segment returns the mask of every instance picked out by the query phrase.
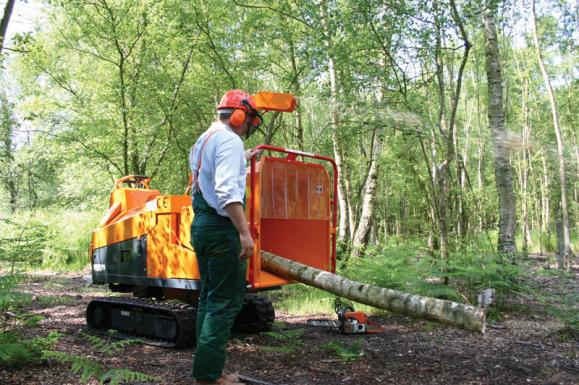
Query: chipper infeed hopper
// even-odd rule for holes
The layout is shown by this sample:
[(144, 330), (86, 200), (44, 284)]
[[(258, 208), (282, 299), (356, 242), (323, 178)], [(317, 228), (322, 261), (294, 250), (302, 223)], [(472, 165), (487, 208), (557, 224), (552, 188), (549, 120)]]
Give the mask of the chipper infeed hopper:
[[(195, 253), (191, 245), (190, 230), (193, 215), (190, 195), (165, 195), (149, 187), (150, 177), (133, 175), (118, 179), (111, 194), (110, 207), (93, 234), (90, 249), (93, 283), (108, 284), (111, 290), (116, 292), (133, 293), (133, 297), (106, 297), (92, 300), (87, 309), (87, 323), (91, 329), (103, 332), (113, 328), (119, 337), (141, 338), (150, 343), (170, 347), (188, 346), (194, 342), (195, 309), (199, 289), (199, 274)], [(336, 167), (332, 159), (312, 154), (263, 145), (256, 147), (264, 153), (259, 161), (253, 159), (247, 175), (246, 213), (255, 243), (254, 255), (248, 260), (246, 301), (234, 327), (247, 331), (265, 330), (274, 319), (273, 307), (269, 299), (254, 294), (260, 291), (278, 288), (291, 282), (262, 269), (261, 254), (263, 250), (318, 269), (334, 272), (336, 259), (335, 235), (336, 223)], [(182, 301), (163, 301), (176, 298)]]

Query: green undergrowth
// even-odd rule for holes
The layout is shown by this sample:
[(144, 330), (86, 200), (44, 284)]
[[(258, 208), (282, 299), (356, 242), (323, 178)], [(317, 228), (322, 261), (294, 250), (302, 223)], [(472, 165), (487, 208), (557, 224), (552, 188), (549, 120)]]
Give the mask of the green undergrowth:
[(0, 366), (6, 367), (19, 368), (31, 364), (37, 363), (42, 361), (44, 352), (48, 349), (52, 348), (57, 342), (61, 335), (56, 332), (50, 332), (47, 336), (28, 339), (22, 339), (20, 335), (16, 332), (0, 332)]
[[(33, 303), (31, 294), (17, 292), (18, 286), (29, 278), (24, 275), (5, 275), (0, 277), (0, 367), (16, 370), (25, 370), (26, 366), (45, 363), (50, 360), (70, 364), (72, 372), (79, 375), (81, 383), (94, 383), (95, 379), (100, 384), (116, 385), (129, 382), (160, 381), (155, 377), (144, 373), (133, 371), (123, 368), (108, 368), (91, 358), (83, 356), (73, 355), (54, 350), (62, 335), (57, 332), (50, 332), (46, 335), (32, 338), (26, 337), (24, 331), (39, 327), (44, 318), (42, 315), (31, 313), (25, 309)], [(113, 341), (114, 331), (104, 338), (81, 333), (82, 337), (86, 340), (86, 345), (91, 346), (93, 351), (97, 351), (108, 357), (121, 355), (127, 347), (142, 342), (138, 340), (127, 340)], [(56, 297), (39, 296), (36, 300), (40, 304), (51, 305), (67, 303), (67, 301), (60, 300)]]
[(0, 367), (21, 367), (26, 365), (41, 362), (43, 351), (53, 347), (60, 337), (60, 333), (52, 332), (43, 337), (29, 338), (23, 338), (21, 334), (23, 330), (37, 326), (44, 318), (43, 316), (27, 312), (24, 309), (32, 304), (32, 295), (16, 291), (18, 284), (24, 281), (26, 277), (19, 275), (6, 275), (0, 277)]
[(0, 221), (0, 234), (3, 234), (0, 243), (0, 265), (4, 271), (50, 270), (71, 271), (82, 269), (88, 262), (88, 248), (91, 234), (103, 213), (96, 211), (74, 211), (56, 208), (21, 212), (8, 215), (4, 212)]
[[(364, 257), (352, 258), (342, 262), (338, 270), (339, 275), (360, 282), (411, 293), (466, 303), (475, 304), (478, 293), (487, 288), (495, 288), (498, 297), (518, 292), (528, 292), (531, 288), (529, 282), (528, 264), (520, 257), (511, 258), (489, 251), (489, 246), (483, 241), (475, 240), (460, 250), (451, 254), (448, 263), (443, 263), (439, 256), (431, 255), (419, 242), (408, 242), (403, 245), (390, 244), (370, 247)], [(276, 306), (289, 313), (306, 314), (333, 314), (334, 295), (302, 284), (284, 286), (278, 295), (279, 300)], [(380, 310), (354, 303), (356, 309), (374, 314)], [(443, 284), (447, 277), (449, 285)]]
[[(305, 329), (301, 328), (291, 329), (283, 322), (276, 322), (272, 331), (266, 332), (262, 332), (261, 336), (265, 337), (264, 344), (259, 348), (263, 351), (284, 354), (288, 354), (300, 352), (304, 349), (304, 337)], [(362, 344), (362, 340), (358, 339), (351, 343), (344, 343), (337, 341), (331, 341), (321, 346), (321, 348), (329, 352), (341, 361), (349, 361), (357, 359), (363, 355)]]
[[(418, 244), (410, 243), (404, 246), (394, 246), (384, 245), (368, 249), (364, 258), (351, 259), (342, 272), (347, 277), (358, 281), (402, 291), (460, 302), (475, 303), (477, 295), (486, 288), (493, 288), (500, 294), (528, 290), (527, 281), (528, 275), (526, 262), (517, 257), (512, 258), (492, 252), (476, 244), (464, 247), (459, 251), (451, 253), (448, 262), (441, 261), (439, 255), (432, 255)], [(447, 279), (448, 285), (444, 284)]]
[[(151, 382), (151, 381), (160, 382), (159, 378), (142, 372), (134, 371), (124, 368), (108, 368), (92, 358), (78, 355), (73, 355), (58, 351), (47, 350), (43, 352), (42, 358), (70, 365), (72, 372), (80, 376), (79, 383), (92, 383), (96, 380), (98, 384), (117, 385), (122, 383)], [(115, 331), (109, 331), (108, 335), (103, 338), (83, 333), (81, 335), (93, 349), (108, 357), (113, 357), (121, 355), (128, 346), (141, 343), (138, 339), (128, 340), (112, 341)]]
[(289, 329), (285, 323), (281, 322), (276, 322), (272, 331), (263, 332), (260, 334), (267, 337), (267, 345), (261, 346), (262, 351), (281, 353), (294, 353), (303, 350), (304, 345), (303, 338), (305, 330), (303, 328), (293, 329)]
[(339, 359), (342, 361), (349, 361), (354, 360), (363, 356), (362, 341), (358, 340), (350, 344), (347, 344), (336, 341), (331, 341), (321, 346), (326, 350), (329, 351)]

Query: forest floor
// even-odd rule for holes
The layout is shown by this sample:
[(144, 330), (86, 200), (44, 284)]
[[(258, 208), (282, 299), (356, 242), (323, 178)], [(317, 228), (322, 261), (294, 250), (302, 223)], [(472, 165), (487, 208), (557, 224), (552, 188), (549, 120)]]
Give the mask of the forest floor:
[[(501, 317), (488, 322), (487, 332), (483, 335), (415, 319), (385, 313), (371, 318), (385, 330), (378, 334), (347, 336), (327, 328), (308, 326), (307, 319), (328, 317), (320, 314), (277, 314), (277, 320), (282, 322), (281, 338), (264, 334), (234, 336), (229, 344), (226, 369), (276, 384), (310, 385), (349, 384), (569, 384), (579, 384), (579, 338), (559, 320), (548, 315), (544, 300), (539, 302), (527, 294), (501, 301)], [(190, 377), (193, 350), (170, 350), (144, 345), (130, 345), (121, 353), (111, 357), (96, 351), (86, 339), (85, 307), (92, 298), (108, 294), (103, 288), (88, 285), (79, 275), (29, 274), (17, 290), (33, 294), (33, 303), (26, 311), (45, 317), (37, 325), (21, 331), (26, 338), (45, 336), (52, 330), (62, 334), (54, 350), (93, 359), (108, 368), (125, 368), (157, 376), (159, 381), (146, 384), (181, 385), (194, 384)], [(18, 369), (0, 369), (0, 383), (4, 385), (23, 384), (63, 385), (80, 383), (80, 376), (71, 372), (70, 365), (51, 361)], [(579, 293), (579, 269), (575, 268), (575, 277), (537, 276), (536, 282), (552, 303), (571, 293)], [(345, 354), (349, 359), (336, 355), (336, 349)], [(304, 332), (291, 332), (301, 328)]]

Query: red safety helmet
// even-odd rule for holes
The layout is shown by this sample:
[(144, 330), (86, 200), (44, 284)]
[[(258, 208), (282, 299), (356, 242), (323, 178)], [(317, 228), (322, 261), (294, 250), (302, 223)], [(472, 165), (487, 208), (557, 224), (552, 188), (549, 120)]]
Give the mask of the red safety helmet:
[(235, 89), (226, 92), (221, 99), (217, 108), (218, 111), (224, 109), (232, 109), (233, 111), (230, 120), (230, 124), (234, 127), (239, 127), (244, 123), (248, 115), (252, 116), (253, 118), (247, 132), (247, 138), (263, 123), (263, 120), (257, 109), (254, 98), (243, 90)]

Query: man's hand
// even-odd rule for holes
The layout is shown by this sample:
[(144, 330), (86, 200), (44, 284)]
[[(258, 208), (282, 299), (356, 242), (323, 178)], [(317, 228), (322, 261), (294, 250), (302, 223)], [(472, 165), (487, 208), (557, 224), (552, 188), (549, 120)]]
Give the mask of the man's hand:
[(234, 225), (238, 231), (240, 239), (241, 247), (241, 252), (239, 256), (240, 260), (245, 260), (253, 255), (254, 243), (247, 222), (243, 208), (242, 204), (239, 202), (232, 202), (224, 207)]
[(247, 161), (251, 160), (254, 156), (258, 155), (261, 151), (260, 149), (256, 150), (251, 149), (247, 149), (245, 152), (245, 157)]
[(241, 252), (239, 256), (240, 260), (245, 260), (252, 256), (254, 251), (254, 242), (251, 235), (248, 230), (248, 232), (246, 233), (240, 233)]

